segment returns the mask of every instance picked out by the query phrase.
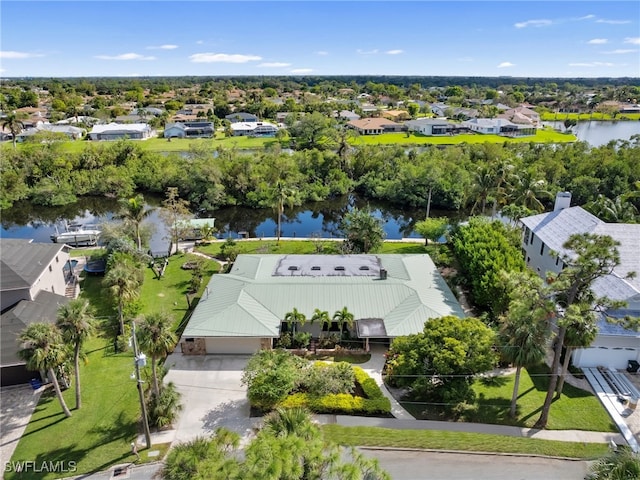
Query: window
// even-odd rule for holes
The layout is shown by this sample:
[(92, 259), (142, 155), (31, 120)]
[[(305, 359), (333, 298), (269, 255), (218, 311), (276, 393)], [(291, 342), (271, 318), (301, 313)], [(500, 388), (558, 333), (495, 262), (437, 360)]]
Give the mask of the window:
[(531, 234), (530, 241), (531, 245), (533, 245), (534, 239), (534, 235), (532, 231)]
[(525, 227), (524, 240), (525, 245), (528, 245), (529, 243), (530, 233), (531, 235), (530, 229), (527, 227)]
[(540, 256), (541, 255), (543, 255), (544, 251), (544, 246), (545, 248), (544, 242), (543, 244), (541, 240)]
[(321, 269), (321, 267), (319, 266), (312, 266), (311, 269), (313, 271), (320, 271)]
[(59, 259), (57, 255), (55, 258), (57, 264), (58, 262), (59, 264)]
[(52, 273), (52, 267), (50, 264), (48, 268), (50, 273), (51, 271)]
[(369, 267), (367, 266), (361, 266), (360, 265), (359, 270), (364, 271), (368, 271), (369, 269)]
[(288, 269), (290, 271), (297, 271), (298, 269), (298, 267), (296, 266), (289, 266)]
[(556, 259), (555, 265), (558, 266), (559, 262), (559, 256), (557, 256)]
[(345, 271), (345, 267), (343, 266), (337, 266), (333, 268), (335, 269), (333, 270), (338, 271)]

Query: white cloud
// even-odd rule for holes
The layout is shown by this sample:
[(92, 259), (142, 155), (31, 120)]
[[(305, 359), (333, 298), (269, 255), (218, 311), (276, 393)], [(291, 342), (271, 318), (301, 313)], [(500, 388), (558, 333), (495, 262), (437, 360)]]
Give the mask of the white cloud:
[(632, 22), (629, 20), (611, 20), (603, 19), (599, 19), (595, 21), (598, 23), (609, 24), (613, 25), (628, 24)]
[(316, 54), (321, 56), (325, 56), (329, 55), (329, 52), (325, 51), (319, 51), (315, 52)]
[(216, 62), (221, 63), (246, 63), (252, 61), (257, 61), (262, 60), (262, 57), (254, 55), (233, 54), (215, 53), (198, 53), (190, 56), (189, 59), (195, 63), (212, 63)]
[(200, 45), (204, 44), (204, 41), (203, 40), (199, 40), (195, 42), (196, 44)]
[(361, 55), (373, 55), (378, 54), (379, 50), (378, 49), (368, 50), (357, 49), (356, 52)]
[(522, 22), (515, 23), (514, 26), (517, 28), (524, 28), (532, 26), (533, 27), (542, 27), (551, 25), (553, 23), (551, 20), (545, 19), (541, 19), (537, 20), (530, 20)]
[(575, 20), (586, 20), (595, 18), (595, 15), (591, 14), (589, 14), (582, 17), (579, 17)]
[(0, 73), (4, 73), (6, 70), (4, 68), (0, 68)]
[(309, 73), (313, 71), (313, 69), (307, 68), (301, 68), (297, 69), (294, 69), (290, 70), (290, 73), (298, 74), (302, 74)]
[(604, 52), (602, 53), (609, 54), (623, 54), (634, 53), (638, 51), (635, 49), (615, 49), (617, 50), (613, 50)]
[(0, 51), (0, 58), (9, 59), (22, 59), (40, 57), (44, 56), (41, 54), (36, 54), (27, 52), (9, 51)]
[(589, 44), (598, 45), (602, 44), (606, 44), (608, 43), (608, 39), (600, 38), (594, 38), (596, 39), (592, 39), (587, 42)]
[(145, 56), (135, 53), (126, 53), (124, 54), (116, 55), (112, 56), (106, 55), (98, 55), (94, 57), (102, 60), (155, 60), (156, 58), (152, 56)]
[(178, 47), (178, 45), (168, 44), (163, 44), (165, 45), (154, 46), (150, 46), (146, 48), (149, 49), (155, 49), (170, 50), (177, 49)]
[(631, 44), (640, 45), (640, 37), (626, 37), (623, 43), (627, 44)]
[(581, 63), (569, 63), (568, 65), (572, 67), (612, 67), (616, 65), (614, 63), (606, 62), (583, 62)]
[(270, 67), (274, 68), (281, 67), (288, 67), (292, 65), (290, 63), (276, 62), (266, 62), (258, 65), (258, 67)]
[(391, 55), (396, 55), (404, 53), (404, 51), (400, 49), (396, 49), (394, 50), (390, 50), (386, 52), (386, 54)]
[(516, 65), (510, 62), (502, 62), (496, 67), (499, 68), (503, 68), (512, 67)]

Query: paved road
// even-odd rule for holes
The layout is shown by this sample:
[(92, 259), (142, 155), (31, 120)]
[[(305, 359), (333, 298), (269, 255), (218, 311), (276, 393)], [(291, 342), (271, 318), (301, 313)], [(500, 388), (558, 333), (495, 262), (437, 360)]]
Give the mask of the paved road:
[(365, 449), (365, 454), (379, 459), (381, 465), (391, 476), (395, 480), (478, 480), (482, 479), (501, 480), (583, 480), (588, 468), (587, 462), (581, 461), (559, 460), (536, 457), (504, 456), (463, 453), (428, 452), (420, 451), (392, 450), (377, 450)]

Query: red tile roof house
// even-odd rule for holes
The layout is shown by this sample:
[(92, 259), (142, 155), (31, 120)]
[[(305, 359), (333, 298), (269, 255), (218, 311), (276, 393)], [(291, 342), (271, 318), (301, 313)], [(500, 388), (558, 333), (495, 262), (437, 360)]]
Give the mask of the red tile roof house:
[(378, 135), (383, 133), (400, 132), (404, 129), (403, 125), (384, 118), (368, 118), (364, 119), (354, 120), (347, 123), (348, 126), (356, 130), (363, 135)]

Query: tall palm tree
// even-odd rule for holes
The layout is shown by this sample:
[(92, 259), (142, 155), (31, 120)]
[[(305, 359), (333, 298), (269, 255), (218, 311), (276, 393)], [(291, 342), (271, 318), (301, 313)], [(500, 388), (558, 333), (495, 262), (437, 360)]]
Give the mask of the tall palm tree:
[(172, 329), (174, 319), (169, 314), (156, 312), (141, 317), (139, 323), (138, 338), (139, 336), (139, 345), (141, 350), (151, 356), (152, 375), (154, 390), (157, 399), (160, 397), (160, 391), (157, 372), (157, 365), (159, 358), (171, 352), (175, 346), (177, 339)]
[(125, 334), (124, 319), (124, 309), (125, 303), (135, 300), (138, 296), (142, 283), (142, 279), (138, 266), (134, 264), (132, 260), (123, 256), (118, 258), (108, 270), (102, 283), (108, 287), (117, 304), (119, 324), (119, 335)]
[(474, 176), (472, 191), (475, 200), (471, 210), (472, 215), (475, 212), (480, 205), (480, 211), (483, 216), (485, 214), (486, 204), (492, 195), (495, 189), (497, 175), (493, 168), (488, 165), (484, 165), (477, 170)]
[(120, 213), (116, 216), (127, 224), (133, 227), (138, 250), (142, 249), (140, 229), (141, 223), (156, 209), (152, 208), (146, 208), (143, 195), (139, 194), (132, 198), (119, 200), (120, 208)]
[(613, 200), (601, 194), (600, 193), (595, 201), (590, 202), (584, 207), (605, 222), (616, 223), (635, 223), (638, 219), (638, 211), (630, 200), (633, 195), (624, 195), (618, 196)]
[(594, 316), (594, 312), (590, 311), (590, 306), (586, 305), (581, 307), (577, 305), (570, 305), (566, 310), (564, 316), (563, 323), (566, 327), (566, 333), (564, 338), (565, 354), (564, 360), (556, 389), (558, 396), (562, 392), (571, 357), (573, 351), (577, 348), (584, 348), (589, 347), (594, 340), (597, 334), (597, 324)]
[(39, 371), (44, 370), (52, 383), (53, 383), (56, 394), (66, 417), (71, 417), (72, 415), (64, 400), (55, 371), (64, 364), (68, 354), (68, 349), (63, 340), (61, 331), (54, 325), (46, 323), (33, 323), (19, 334), (18, 340), (22, 343), (23, 347), (18, 353), (19, 357), (26, 361), (27, 369), (35, 371)]
[(346, 305), (343, 309), (336, 311), (333, 316), (332, 320), (339, 323), (341, 332), (346, 325), (349, 330), (354, 326), (355, 322), (355, 318), (352, 313), (348, 311)]
[(81, 409), (81, 388), (79, 363), (82, 352), (82, 347), (86, 339), (90, 337), (95, 331), (95, 311), (91, 306), (88, 300), (79, 298), (73, 300), (66, 304), (59, 307), (57, 313), (57, 325), (61, 332), (64, 341), (73, 346), (74, 356), (76, 409)]
[(273, 202), (273, 205), (277, 212), (277, 242), (279, 243), (281, 236), (281, 227), (282, 217), (284, 213), (285, 205), (289, 206), (289, 208), (293, 207), (296, 200), (296, 192), (288, 186), (282, 180), (278, 180), (274, 186), (271, 193)]
[(301, 312), (300, 312), (294, 307), (292, 311), (285, 313), (284, 321), (290, 326), (292, 331), (295, 332), (297, 325), (303, 326), (306, 322), (306, 316)]
[(16, 149), (17, 136), (24, 128), (24, 124), (20, 121), (16, 113), (12, 112), (13, 113), (8, 114), (2, 122), (2, 127), (7, 129), (11, 132), (12, 138), (13, 148)]

